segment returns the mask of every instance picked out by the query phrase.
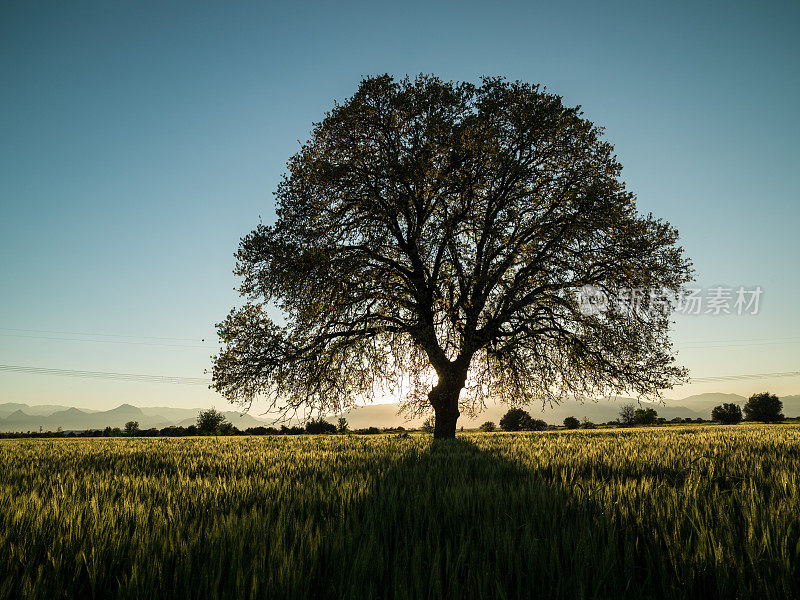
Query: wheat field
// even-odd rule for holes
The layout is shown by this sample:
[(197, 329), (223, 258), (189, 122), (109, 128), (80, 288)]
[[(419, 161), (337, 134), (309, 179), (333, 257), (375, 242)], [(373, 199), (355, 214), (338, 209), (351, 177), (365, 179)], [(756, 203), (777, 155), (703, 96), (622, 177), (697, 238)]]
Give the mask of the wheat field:
[(424, 435), (3, 440), (0, 449), (0, 598), (610, 598), (619, 597), (668, 598), (784, 598), (798, 595), (800, 575), (800, 428), (790, 425), (743, 425), (627, 430), (493, 434), (463, 433), (456, 441), (436, 442)]

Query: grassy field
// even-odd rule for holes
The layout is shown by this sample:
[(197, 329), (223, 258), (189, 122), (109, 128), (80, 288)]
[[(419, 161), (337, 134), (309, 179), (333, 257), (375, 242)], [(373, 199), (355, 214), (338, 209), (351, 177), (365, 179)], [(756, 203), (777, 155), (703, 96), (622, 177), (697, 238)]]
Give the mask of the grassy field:
[(464, 434), (455, 441), (434, 444), (429, 436), (304, 436), (290, 437), (55, 440), (5, 440), (0, 444), (0, 598), (425, 598), (758, 597), (797, 597), (800, 581), (800, 427), (749, 425), (525, 434)]

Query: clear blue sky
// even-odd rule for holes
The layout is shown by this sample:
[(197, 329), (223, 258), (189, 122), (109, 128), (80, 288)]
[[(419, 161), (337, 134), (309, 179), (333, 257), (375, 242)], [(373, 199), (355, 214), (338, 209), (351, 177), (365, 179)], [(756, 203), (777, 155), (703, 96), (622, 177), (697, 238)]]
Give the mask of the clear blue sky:
[[(273, 193), (286, 161), (334, 100), (350, 96), (363, 75), (432, 73), (447, 79), (475, 81), (482, 73), (543, 83), (607, 130), (641, 207), (676, 224), (698, 272), (698, 285), (761, 286), (764, 291), (760, 315), (678, 317), (675, 338), (682, 362), (697, 376), (800, 370), (800, 327), (798, 317), (798, 200), (800, 56), (800, 5), (796, 2), (730, 2), (366, 3), (46, 2), (6, 2), (0, 13), (0, 364), (201, 377), (215, 348), (213, 327), (237, 301), (231, 269), (239, 237), (273, 214)], [(129, 401), (138, 405), (226, 406), (205, 387), (98, 381), (0, 372), (0, 402), (62, 403), (101, 409)], [(704, 391), (800, 393), (800, 377), (748, 382), (686, 386), (667, 395), (678, 397)]]

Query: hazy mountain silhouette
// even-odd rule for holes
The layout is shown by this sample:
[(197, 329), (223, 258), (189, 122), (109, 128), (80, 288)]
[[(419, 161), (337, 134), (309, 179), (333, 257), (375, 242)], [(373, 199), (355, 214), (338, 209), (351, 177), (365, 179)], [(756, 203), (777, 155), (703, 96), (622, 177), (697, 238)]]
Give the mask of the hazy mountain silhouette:
[[(22, 411), (28, 415), (49, 415), (57, 411), (65, 410), (70, 407), (59, 405), (30, 405), (18, 403), (5, 403), (0, 405), (0, 419), (4, 418), (17, 411)], [(80, 409), (84, 412), (88, 413), (99, 412), (95, 410), (85, 409)]]
[[(108, 426), (122, 428), (127, 421), (138, 421), (141, 429), (162, 428), (171, 425), (181, 425), (186, 426), (194, 424), (198, 413), (201, 409), (176, 409), (164, 407), (150, 408), (142, 408), (127, 404), (123, 404), (113, 409), (105, 411), (92, 411), (70, 407), (50, 405), (45, 410), (44, 406), (32, 406), (16, 403), (0, 404), (0, 431), (38, 431), (40, 427), (44, 430), (55, 430), (59, 427), (66, 430), (102, 429)], [(234, 411), (223, 411), (228, 421), (240, 428), (244, 428), (262, 425), (270, 425), (267, 421)]]

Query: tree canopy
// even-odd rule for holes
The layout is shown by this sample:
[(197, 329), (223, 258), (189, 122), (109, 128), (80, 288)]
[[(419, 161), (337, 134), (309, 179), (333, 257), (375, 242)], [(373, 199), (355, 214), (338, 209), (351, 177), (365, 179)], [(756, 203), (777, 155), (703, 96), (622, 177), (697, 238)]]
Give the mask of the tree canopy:
[(621, 408), (619, 412), (619, 421), (621, 425), (626, 426), (633, 426), (635, 423), (635, 418), (636, 408), (633, 403), (625, 403)]
[(742, 419), (742, 410), (739, 405), (731, 403), (725, 403), (714, 407), (711, 414), (712, 420), (725, 424), (734, 424), (739, 423)]
[(783, 420), (784, 416), (782, 412), (783, 404), (777, 396), (768, 392), (753, 394), (744, 405), (744, 411), (745, 419), (749, 421), (775, 422)]
[(220, 433), (220, 429), (226, 424), (226, 419), (223, 413), (212, 407), (206, 410), (201, 410), (198, 414), (196, 421), (197, 430), (203, 435), (211, 435)]
[(545, 421), (533, 418), (527, 411), (519, 408), (512, 408), (506, 412), (499, 422), (501, 429), (508, 431), (536, 431), (545, 429), (548, 425)]
[(639, 408), (634, 411), (634, 424), (639, 425), (651, 425), (657, 422), (658, 417), (656, 409), (651, 408)]
[(247, 404), (260, 395), (281, 408), (331, 413), (386, 393), (401, 394), (408, 410), (419, 414), (435, 409), (436, 437), (453, 437), (459, 412), (477, 413), (488, 398), (523, 404), (622, 392), (654, 397), (686, 376), (685, 370), (675, 365), (668, 336), (670, 299), (631, 310), (612, 302), (601, 311), (583, 311), (574, 292), (587, 286), (611, 299), (629, 290), (656, 290), (676, 295), (692, 274), (671, 224), (637, 212), (634, 196), (620, 179), (621, 167), (601, 129), (583, 117), (579, 107), (565, 107), (560, 97), (536, 85), (486, 77), (478, 84), (445, 81), (429, 76), (398, 80), (386, 75), (364, 79), (353, 97), (334, 107), (313, 129), (310, 139), (290, 158), (277, 192), (277, 218), (273, 224), (260, 224), (240, 241), (236, 270), (246, 302), (217, 326), (223, 347), (214, 364), (213, 386), (229, 400)]

